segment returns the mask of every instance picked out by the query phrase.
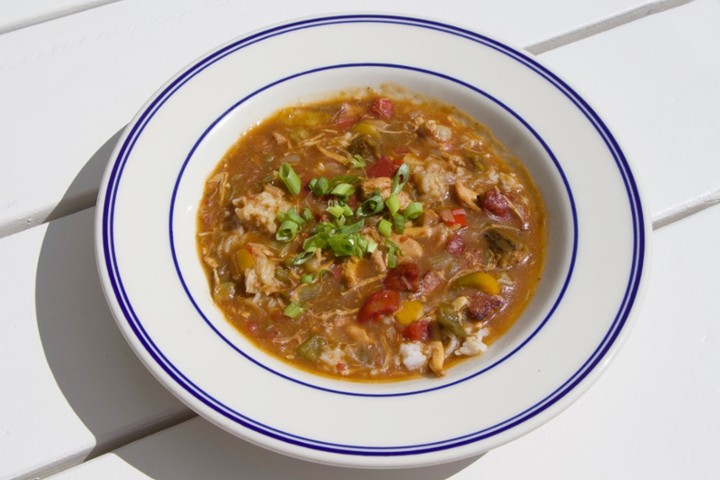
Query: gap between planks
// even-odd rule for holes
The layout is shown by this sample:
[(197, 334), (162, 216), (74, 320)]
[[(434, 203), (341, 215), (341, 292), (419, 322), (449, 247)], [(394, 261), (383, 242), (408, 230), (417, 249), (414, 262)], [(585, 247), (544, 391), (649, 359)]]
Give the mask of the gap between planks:
[[(525, 47), (527, 51), (535, 55), (541, 54), (635, 21), (648, 16), (663, 12), (690, 2), (692, 0), (659, 0), (598, 21)], [(0, 238), (8, 236), (42, 224), (95, 206), (98, 189), (77, 196), (64, 198), (56, 206), (40, 209), (0, 225)], [(716, 194), (707, 198), (703, 197), (696, 203), (684, 204), (679, 209), (661, 213), (660, 217), (652, 221), (653, 229), (659, 228), (720, 202), (720, 197)], [(0, 30), (0, 34), (34, 25), (119, 1), (120, 0), (97, 0), (75, 8), (70, 8), (30, 19)]]
[(0, 35), (43, 23), (95, 8), (119, 1), (120, 0), (98, 0), (94, 1), (90, 1), (84, 4), (48, 12), (7, 24), (7, 25), (0, 27)]

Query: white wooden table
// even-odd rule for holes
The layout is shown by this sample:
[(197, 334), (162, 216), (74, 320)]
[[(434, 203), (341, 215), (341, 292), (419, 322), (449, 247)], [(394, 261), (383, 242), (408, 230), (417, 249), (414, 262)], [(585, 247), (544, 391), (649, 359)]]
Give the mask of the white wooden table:
[[(186, 409), (151, 377), (124, 342), (107, 308), (98, 283), (93, 250), (94, 205), (101, 174), (120, 131), (154, 90), (191, 60), (220, 43), (268, 25), (300, 17), (358, 10), (359, 3), (331, 1), (254, 0), (241, 2), (214, 0), (99, 1), (83, 0), (0, 1), (0, 454), (0, 479), (50, 478), (67, 480), (94, 479), (355, 479), (388, 478), (389, 472), (345, 470), (305, 463), (265, 451), (223, 433)], [(653, 220), (651, 275), (643, 307), (628, 340), (602, 378), (573, 406), (533, 433), (476, 459), (437, 467), (393, 472), (397, 479), (720, 479), (720, 281), (720, 47), (720, 0), (635, 0), (570, 1), (472, 0), (442, 2), (424, 0), (387, 2), (367, 0), (361, 9), (430, 17), (486, 33), (528, 50), (574, 86), (596, 109), (620, 141), (644, 193), (646, 212)]]

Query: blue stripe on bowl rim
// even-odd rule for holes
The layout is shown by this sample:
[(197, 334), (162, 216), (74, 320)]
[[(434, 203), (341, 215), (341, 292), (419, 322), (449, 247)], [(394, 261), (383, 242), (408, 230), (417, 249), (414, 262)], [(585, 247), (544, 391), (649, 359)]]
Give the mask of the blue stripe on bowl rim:
[[(213, 332), (235, 351), (256, 365), (277, 376), (302, 385), (331, 393), (354, 396), (381, 397), (402, 396), (420, 394), (453, 386), (483, 374), (507, 360), (525, 346), (545, 325), (558, 307), (570, 282), (577, 252), (578, 236), (576, 209), (571, 189), (560, 164), (548, 145), (529, 123), (503, 102), (481, 89), (448, 75), (414, 66), (382, 63), (357, 63), (324, 66), (297, 73), (274, 81), (249, 94), (228, 108), (209, 125), (194, 144), (182, 165), (176, 180), (171, 199), (168, 225), (170, 249), (177, 275), (189, 300), (197, 312)], [(573, 237), (569, 266), (561, 289), (547, 314), (534, 330), (516, 347), (489, 365), (458, 380), (429, 388), (391, 393), (367, 393), (346, 391), (324, 387), (294, 378), (278, 371), (260, 362), (244, 351), (219, 331), (199, 306), (188, 287), (179, 264), (175, 247), (173, 228), (173, 221), (177, 194), (185, 170), (197, 149), (214, 128), (237, 108), (257, 95), (283, 83), (302, 76), (332, 70), (350, 68), (365, 68), (368, 67), (394, 69), (410, 71), (440, 78), (450, 81), (486, 98), (501, 108), (524, 126), (542, 146), (552, 161), (563, 182), (572, 213)]]
[[(639, 290), (643, 272), (646, 243), (643, 212), (637, 186), (626, 160), (616, 141), (603, 122), (586, 102), (564, 82), (547, 69), (524, 54), (497, 41), (471, 31), (437, 22), (409, 17), (386, 15), (340, 15), (299, 21), (271, 28), (235, 41), (198, 60), (159, 92), (130, 126), (109, 173), (102, 210), (102, 256), (113, 294), (125, 319), (138, 340), (153, 359), (170, 378), (203, 404), (229, 419), (253, 431), (286, 443), (332, 453), (369, 456), (415, 455), (458, 447), (491, 437), (528, 421), (560, 401), (590, 374), (611, 349), (626, 324)], [(545, 79), (561, 92), (584, 114), (604, 141), (614, 159), (623, 179), (631, 211), (634, 241), (632, 263), (625, 294), (607, 334), (581, 367), (566, 381), (541, 401), (526, 410), (491, 427), (462, 436), (425, 444), (398, 446), (369, 446), (347, 445), (321, 441), (289, 433), (255, 421), (215, 400), (174, 367), (146, 334), (124, 290), (115, 257), (113, 238), (115, 198), (124, 166), (137, 139), (149, 121), (168, 99), (187, 81), (213, 63), (234, 52), (260, 41), (297, 30), (341, 23), (387, 23), (435, 30), (464, 38), (496, 50), (529, 68)], [(575, 235), (577, 240), (577, 225), (574, 217)]]

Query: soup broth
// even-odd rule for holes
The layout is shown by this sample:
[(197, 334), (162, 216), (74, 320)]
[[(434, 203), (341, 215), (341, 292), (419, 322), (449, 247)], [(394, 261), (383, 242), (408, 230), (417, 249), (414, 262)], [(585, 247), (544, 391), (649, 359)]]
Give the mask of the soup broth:
[(487, 128), (454, 107), (432, 100), (409, 96), (386, 96), (370, 90), (283, 109), (244, 133), (208, 177), (198, 215), (198, 249), (214, 301), (230, 323), (262, 349), (301, 368), (324, 375), (355, 380), (401, 380), (421, 375), (441, 376), (458, 361), (482, 354), (490, 344), (511, 327), (533, 296), (541, 275), (546, 246), (545, 213), (542, 198), (527, 172)]

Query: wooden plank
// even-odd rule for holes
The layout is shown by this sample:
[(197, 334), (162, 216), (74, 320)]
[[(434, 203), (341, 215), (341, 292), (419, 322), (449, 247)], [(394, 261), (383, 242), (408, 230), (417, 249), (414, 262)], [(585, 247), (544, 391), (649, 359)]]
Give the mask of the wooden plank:
[(720, 71), (720, 3), (712, 0), (699, 0), (580, 41), (540, 56), (551, 68), (568, 79), (591, 103), (611, 127), (636, 172), (654, 223), (659, 226), (720, 201), (720, 127), (718, 123)]
[(26, 0), (22, 2), (0, 2), (0, 34), (6, 33), (15, 30), (76, 13), (82, 11), (104, 5), (119, 0)]
[[(93, 205), (102, 171), (118, 133), (147, 99), (165, 80), (202, 53), (226, 41), (262, 27), (300, 17), (356, 11), (356, 3), (321, 0), (302, 2), (276, 0), (269, 8), (266, 0), (231, 2), (183, 0), (144, 2), (126, 0), (0, 36), (0, 71), (2, 75), (0, 126), (4, 138), (0, 145), (3, 173), (0, 177), (0, 237)], [(492, 0), (465, 0), (454, 2), (452, 8), (437, 9), (437, 2), (429, 0), (402, 0), (391, 4), (375, 1), (363, 3), (365, 9), (420, 16), (432, 16), (441, 21), (464, 25), (522, 46), (534, 45), (637, 10), (675, 2), (644, 0), (612, 0), (585, 3), (550, 0), (535, 2)]]
[(93, 231), (94, 210), (90, 209), (0, 240), (0, 302), (3, 306), (3, 320), (0, 326), (0, 406), (0, 479), (22, 478), (63, 468), (80, 462), (89, 455), (105, 451), (133, 439), (192, 416), (188, 410), (159, 384), (140, 363), (123, 338), (110, 313), (101, 291), (94, 258)]
[(707, 265), (720, 265), (720, 250), (707, 247), (720, 242), (720, 205), (661, 229), (654, 235), (653, 268), (644, 305), (625, 344), (601, 379), (576, 403), (547, 424), (525, 436), (477, 459), (431, 468), (395, 471), (347, 470), (302, 462), (254, 447), (197, 418), (135, 442), (51, 478), (55, 480), (91, 480), (101, 478), (136, 480), (155, 479), (193, 480), (198, 478), (271, 480), (275, 478), (369, 480), (378, 478), (471, 480), (482, 479), (565, 479), (608, 480), (714, 478), (720, 470), (718, 435), (720, 428), (720, 387), (720, 322), (720, 303), (717, 299), (715, 271)]

